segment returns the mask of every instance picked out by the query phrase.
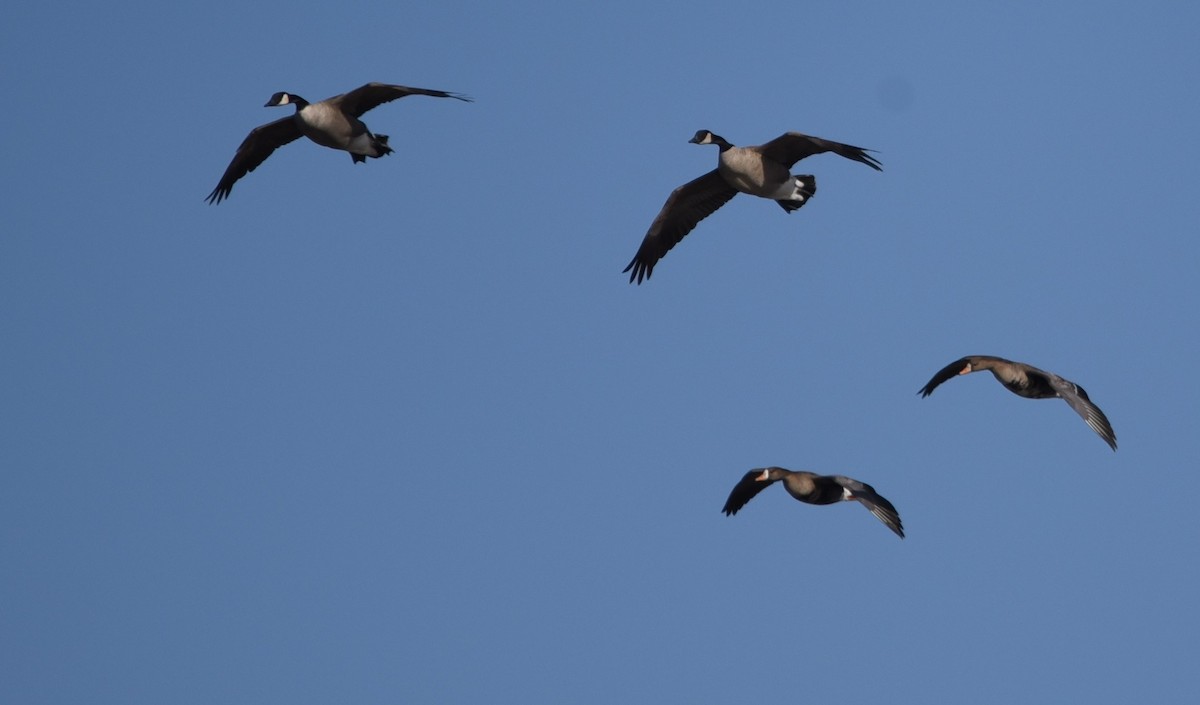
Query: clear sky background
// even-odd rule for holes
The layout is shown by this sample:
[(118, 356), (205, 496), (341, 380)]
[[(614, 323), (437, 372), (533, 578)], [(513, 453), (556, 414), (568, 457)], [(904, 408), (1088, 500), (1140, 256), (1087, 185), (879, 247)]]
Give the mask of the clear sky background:
[[(0, 701), (7, 703), (1195, 703), (1200, 696), (1200, 536), (1197, 434), (1200, 9), (1187, 3), (711, 3), (298, 3), (16, 3), (0, 25), (3, 144), (0, 261)], [(827, 154), (796, 165), (819, 178), (818, 195), (797, 213), (742, 195), (704, 222), (637, 288), (621, 273), (671, 189), (715, 167), (717, 150), (686, 143), (702, 127), (744, 145), (796, 130), (879, 150), (883, 173)], [(303, 140), (281, 149), (216, 207), (203, 202), (249, 129), (287, 114), (261, 105), (279, 89), (318, 101), (371, 80), (464, 92), (476, 103), (408, 97), (364, 116), (397, 152), (364, 165)], [(719, 512), (730, 489), (747, 469), (770, 464), (850, 475), (872, 484), (899, 508), (909, 535), (902, 542), (859, 506), (803, 506), (773, 486), (731, 519)], [(1121, 449), (1114, 454), (1063, 402), (1020, 400), (983, 373), (951, 381), (926, 400), (915, 393), (939, 368), (966, 354), (994, 354), (1038, 365), (1082, 384), (1114, 423)]]

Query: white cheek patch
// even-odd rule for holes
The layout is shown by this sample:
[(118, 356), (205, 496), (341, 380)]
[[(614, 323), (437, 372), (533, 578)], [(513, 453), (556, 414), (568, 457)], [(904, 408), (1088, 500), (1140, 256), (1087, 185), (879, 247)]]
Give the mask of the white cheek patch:
[(285, 105), (290, 104), (291, 100), (291, 96), (289, 94), (283, 93), (278, 105)]

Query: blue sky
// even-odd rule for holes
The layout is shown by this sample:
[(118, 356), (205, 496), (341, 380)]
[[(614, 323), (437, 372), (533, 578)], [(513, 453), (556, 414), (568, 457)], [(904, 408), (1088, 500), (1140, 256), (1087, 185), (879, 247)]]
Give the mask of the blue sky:
[[(17, 5), (0, 28), (0, 82), (6, 96), (0, 277), (0, 700), (16, 703), (477, 703), (750, 702), (1193, 703), (1200, 694), (1196, 419), (1198, 138), (1196, 8), (1173, 4), (1092, 3), (1084, 13), (1025, 1), (1001, 6), (660, 3), (342, 4), (301, 3)], [(819, 178), (817, 197), (795, 214), (742, 195), (705, 221), (636, 288), (621, 273), (670, 190), (714, 167), (716, 150), (686, 143), (702, 127), (744, 145), (796, 130), (876, 149), (883, 173), (826, 154), (795, 167)], [(261, 107), (276, 90), (321, 100), (372, 80), (468, 93), (476, 103), (410, 97), (364, 116), (397, 152), (364, 165), (305, 141), (281, 149), (216, 207), (203, 203), (248, 130), (287, 113)], [(909, 536), (901, 542), (859, 506), (803, 506), (771, 487), (732, 519), (719, 513), (728, 491), (748, 468), (771, 465), (850, 475), (872, 484), (899, 509)], [(1083, 385), (1115, 426), (1121, 449), (1114, 454), (1063, 402), (1020, 400), (983, 373), (950, 382), (926, 400), (915, 393), (942, 366), (966, 354), (996, 354), (1047, 368)]]

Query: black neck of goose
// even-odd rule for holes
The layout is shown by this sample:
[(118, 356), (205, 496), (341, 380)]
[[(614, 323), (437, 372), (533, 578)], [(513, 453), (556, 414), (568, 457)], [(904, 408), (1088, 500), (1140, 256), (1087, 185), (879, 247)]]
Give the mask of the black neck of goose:
[(714, 134), (711, 137), (712, 143), (718, 145), (720, 153), (726, 151), (734, 146), (723, 138)]
[(293, 94), (289, 94), (289, 102), (295, 105), (297, 111), (310, 104), (308, 101), (301, 97)]

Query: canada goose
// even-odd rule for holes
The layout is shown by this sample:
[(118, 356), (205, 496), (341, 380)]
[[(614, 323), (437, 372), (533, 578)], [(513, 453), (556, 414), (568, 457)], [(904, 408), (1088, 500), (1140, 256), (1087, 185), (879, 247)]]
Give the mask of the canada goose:
[(803, 206), (816, 192), (815, 176), (809, 175), (792, 175), (789, 170), (797, 161), (816, 154), (831, 152), (881, 171), (881, 164), (864, 149), (795, 132), (788, 132), (763, 145), (739, 148), (708, 130), (699, 130), (689, 142), (695, 144), (717, 144), (720, 150), (718, 168), (674, 190), (651, 225), (637, 253), (623, 272), (630, 272), (630, 283), (650, 278), (656, 263), (703, 219), (712, 214), (739, 192), (774, 200), (788, 213)]
[(218, 184), (206, 199), (211, 204), (218, 203), (229, 196), (236, 181), (256, 168), (278, 148), (304, 136), (320, 145), (350, 152), (354, 163), (365, 162), (367, 157), (378, 158), (393, 151), (388, 145), (388, 135), (372, 134), (359, 117), (378, 105), (410, 95), (423, 95), (455, 99), (470, 102), (470, 98), (456, 93), (372, 82), (346, 93), (315, 103), (310, 103), (298, 95), (285, 92), (276, 92), (264, 107), (296, 105), (295, 114), (253, 129), (241, 144)]
[(900, 537), (904, 539), (904, 531), (898, 512), (888, 500), (878, 494), (871, 486), (849, 477), (838, 475), (819, 475), (804, 471), (792, 471), (775, 466), (754, 469), (746, 473), (731, 492), (722, 510), (728, 516), (735, 514), (758, 493), (776, 481), (783, 480), (786, 491), (793, 497), (802, 502), (818, 505), (832, 504), (842, 501), (854, 500), (859, 502)]
[(1115, 451), (1117, 447), (1115, 434), (1106, 416), (1090, 399), (1082, 387), (1053, 373), (1042, 370), (1027, 364), (992, 356), (968, 356), (951, 363), (935, 374), (932, 378), (919, 392), (923, 398), (928, 396), (942, 383), (956, 376), (988, 369), (1002, 385), (1015, 394), (1029, 399), (1060, 398), (1067, 402), (1106, 443)]

